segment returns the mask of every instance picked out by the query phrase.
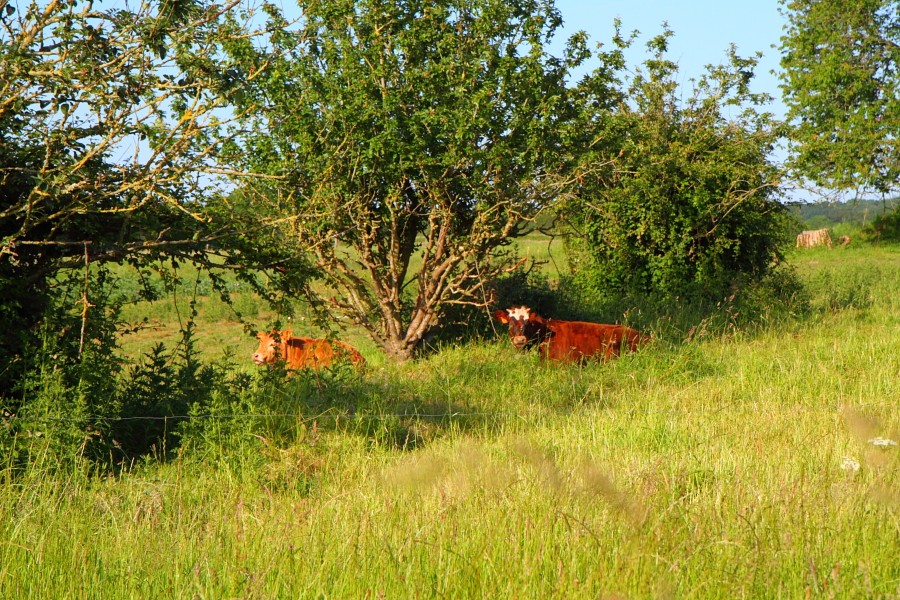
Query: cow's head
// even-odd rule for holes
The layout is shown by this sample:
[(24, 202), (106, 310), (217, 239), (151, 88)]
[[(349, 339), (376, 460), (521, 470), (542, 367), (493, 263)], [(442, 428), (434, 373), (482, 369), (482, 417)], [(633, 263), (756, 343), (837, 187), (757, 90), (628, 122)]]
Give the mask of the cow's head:
[(260, 332), (256, 335), (260, 342), (259, 346), (252, 356), (253, 361), (258, 365), (268, 364), (272, 364), (283, 358), (282, 350), (285, 346), (285, 342), (292, 336), (291, 331), (287, 330), (283, 331), (275, 331), (269, 332)]
[(502, 323), (509, 326), (509, 336), (514, 347), (519, 350), (530, 348), (546, 339), (549, 333), (544, 320), (525, 306), (497, 310), (494, 314), (495, 318)]

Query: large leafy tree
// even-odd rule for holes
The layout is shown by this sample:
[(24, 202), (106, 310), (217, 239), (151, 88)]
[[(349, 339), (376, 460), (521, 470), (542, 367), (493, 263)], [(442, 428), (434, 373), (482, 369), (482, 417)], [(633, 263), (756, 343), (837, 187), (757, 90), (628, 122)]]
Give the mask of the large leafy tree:
[[(667, 307), (676, 302), (723, 300), (744, 284), (764, 278), (778, 260), (785, 237), (785, 210), (777, 200), (782, 173), (770, 156), (782, 129), (770, 114), (757, 109), (771, 99), (750, 90), (756, 58), (740, 58), (731, 49), (728, 64), (709, 68), (686, 95), (678, 84), (677, 65), (666, 58), (669, 30), (648, 43), (652, 56), (631, 79), (626, 101), (611, 111), (592, 102), (585, 105), (585, 132), (593, 138), (582, 160), (579, 192), (566, 205), (565, 216), (571, 228), (571, 257), (576, 277), (590, 292), (591, 297), (608, 302), (654, 299)], [(587, 77), (580, 86), (589, 100), (594, 81)]]
[[(80, 262), (86, 243), (93, 258), (104, 258), (111, 253), (120, 256), (131, 250), (187, 244), (179, 217), (186, 215), (198, 223), (204, 219), (189, 203), (205, 191), (197, 173), (208, 166), (199, 139), (206, 135), (219, 101), (215, 93), (218, 81), (197, 81), (202, 67), (192, 57), (202, 53), (209, 22), (222, 7), (206, 7), (189, 0), (142, 5), (137, 11), (96, 10), (91, 2), (52, 0), (46, 4), (32, 3), (17, 13), (6, 6), (0, 26), (0, 147), (3, 153), (3, 204), (0, 208), (0, 257), (6, 265), (34, 255), (43, 260), (71, 257)], [(43, 277), (43, 269), (32, 269), (32, 278)]]
[[(51, 296), (50, 287), (63, 271), (109, 261), (143, 261), (162, 256), (209, 263), (210, 251), (222, 247), (226, 240), (240, 251), (241, 237), (230, 223), (212, 219), (206, 211), (213, 201), (214, 152), (222, 143), (218, 133), (231, 90), (226, 74), (218, 72), (208, 54), (220, 40), (215, 22), (235, 5), (216, 5), (200, 0), (172, 0), (140, 3), (134, 10), (101, 7), (77, 0), (51, 0), (14, 6), (0, 1), (0, 315), (6, 325), (0, 335), (0, 390), (8, 391), (21, 375), (23, 345), (32, 337)], [(85, 314), (94, 301), (87, 290), (80, 303)], [(90, 344), (91, 336), (82, 334), (82, 341)]]
[(781, 39), (783, 93), (792, 125), (793, 165), (800, 176), (831, 189), (886, 193), (897, 188), (900, 171), (900, 70), (900, 3), (895, 0), (782, 0), (788, 25)]
[(561, 177), (571, 156), (564, 137), (572, 116), (566, 84), (572, 68), (589, 57), (582, 36), (573, 37), (563, 58), (550, 57), (545, 46), (561, 23), (553, 3), (535, 0), (311, 0), (300, 3), (298, 20), (289, 23), (281, 12), (268, 5), (268, 45), (230, 44), (231, 68), (242, 75), (241, 108), (249, 114), (238, 150), (238, 170), (271, 175), (270, 179), (257, 178), (242, 187), (247, 209), (282, 232), (286, 244), (314, 260), (324, 277), (315, 305), (334, 315), (343, 315), (364, 326), (392, 359), (407, 360), (428, 331), (439, 323), (447, 303), (486, 303), (485, 283), (501, 269), (500, 250), (518, 233), (523, 222), (554, 201), (564, 185)]

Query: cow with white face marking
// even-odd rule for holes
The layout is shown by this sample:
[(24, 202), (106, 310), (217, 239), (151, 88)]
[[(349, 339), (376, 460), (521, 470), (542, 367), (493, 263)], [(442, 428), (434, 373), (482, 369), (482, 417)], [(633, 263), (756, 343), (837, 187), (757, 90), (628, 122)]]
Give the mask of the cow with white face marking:
[(571, 361), (584, 362), (591, 358), (609, 359), (619, 355), (622, 350), (635, 351), (639, 345), (647, 342), (650, 338), (627, 326), (576, 321), (567, 321), (543, 318), (524, 305), (494, 312), (496, 320), (509, 326), (510, 341), (517, 350), (526, 350), (539, 345), (542, 359), (565, 362)]
[(549, 337), (547, 329), (541, 327), (542, 323), (526, 306), (508, 308), (506, 311), (496, 311), (495, 316), (501, 323), (508, 324), (510, 341), (517, 350), (529, 349)]

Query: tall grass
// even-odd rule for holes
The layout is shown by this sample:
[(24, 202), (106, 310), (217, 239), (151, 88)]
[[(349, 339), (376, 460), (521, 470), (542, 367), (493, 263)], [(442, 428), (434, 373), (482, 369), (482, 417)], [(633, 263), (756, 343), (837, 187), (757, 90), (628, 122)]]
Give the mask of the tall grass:
[(225, 403), (197, 412), (180, 457), (165, 463), (152, 462), (116, 477), (93, 478), (77, 466), (52, 476), (39, 462), (25, 474), (0, 471), (0, 597), (118, 598), (131, 597), (362, 598), (366, 597), (683, 598), (786, 597), (888, 598), (900, 596), (900, 451), (878, 439), (900, 441), (900, 305), (900, 253), (890, 248), (800, 252), (791, 259), (808, 285), (813, 317), (750, 333), (735, 331), (682, 343), (660, 340), (635, 355), (585, 367), (540, 364), (536, 356), (516, 354), (506, 341), (456, 346), (412, 365), (372, 364), (364, 375), (340, 372), (285, 379), (257, 375), (244, 396), (250, 407)]

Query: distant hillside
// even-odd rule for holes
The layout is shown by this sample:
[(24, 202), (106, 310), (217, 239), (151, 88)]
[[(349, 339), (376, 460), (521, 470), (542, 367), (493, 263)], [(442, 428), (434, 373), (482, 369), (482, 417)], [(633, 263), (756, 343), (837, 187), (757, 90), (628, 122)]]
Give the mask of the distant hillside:
[(900, 198), (894, 198), (883, 202), (879, 200), (862, 200), (849, 202), (790, 203), (789, 208), (800, 220), (811, 228), (828, 227), (838, 224), (853, 224), (858, 225), (869, 224), (875, 217), (900, 205)]

